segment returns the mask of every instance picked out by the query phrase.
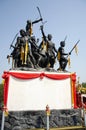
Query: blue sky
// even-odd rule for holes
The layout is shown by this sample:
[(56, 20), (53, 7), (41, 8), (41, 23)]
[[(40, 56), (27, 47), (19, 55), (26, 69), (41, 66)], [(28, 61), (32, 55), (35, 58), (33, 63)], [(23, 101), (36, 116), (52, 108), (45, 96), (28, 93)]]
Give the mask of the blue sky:
[[(29, 19), (33, 21), (39, 18), (39, 14), (37, 10), (37, 6), (40, 8), (42, 16), (44, 21), (47, 21), (44, 26), (44, 30), (46, 35), (49, 33), (51, 33), (53, 37), (53, 42), (55, 43), (57, 50), (59, 46), (61, 40), (64, 40), (65, 36), (67, 35), (65, 50), (65, 52), (69, 52), (77, 41), (80, 40), (79, 44), (78, 45), (78, 56), (76, 55), (74, 51), (72, 53), (70, 59), (71, 57), (71, 67), (69, 70), (68, 66), (66, 69), (71, 72), (76, 72), (78, 78), (79, 76), (80, 78), (80, 82), (86, 82), (86, 63), (85, 59), (86, 53), (86, 14), (86, 0), (0, 0), (0, 77), (0, 81), (2, 80), (1, 78), (4, 70), (5, 72), (11, 68), (11, 64), (8, 64), (6, 57), (7, 55), (11, 53), (12, 50), (9, 49), (13, 39), (16, 34), (17, 33), (18, 33), (20, 29), (25, 29), (27, 19), (28, 20)], [(41, 33), (40, 28), (41, 22), (36, 24), (33, 27), (33, 32), (36, 37), (40, 39), (40, 43), (41, 41)], [(55, 65), (55, 69), (59, 68), (58, 67), (58, 60)], [(15, 44), (16, 40), (14, 43)]]

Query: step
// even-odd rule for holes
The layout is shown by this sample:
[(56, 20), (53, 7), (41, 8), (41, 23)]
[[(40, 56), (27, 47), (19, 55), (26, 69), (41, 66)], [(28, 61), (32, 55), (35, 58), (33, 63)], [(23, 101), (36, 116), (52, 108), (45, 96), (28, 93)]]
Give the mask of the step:
[[(86, 130), (86, 127), (80, 126), (74, 126), (70, 127), (62, 127), (54, 128), (50, 128), (50, 130)], [(24, 130), (46, 130), (41, 128), (37, 128), (35, 129), (21, 129)]]

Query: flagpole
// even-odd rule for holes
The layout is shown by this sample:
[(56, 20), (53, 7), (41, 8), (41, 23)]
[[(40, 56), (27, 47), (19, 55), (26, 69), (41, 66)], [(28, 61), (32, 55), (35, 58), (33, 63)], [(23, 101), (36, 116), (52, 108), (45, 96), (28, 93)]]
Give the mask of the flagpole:
[(2, 116), (2, 121), (1, 126), (1, 130), (4, 130), (4, 126), (5, 118), (4, 111), (3, 109)]

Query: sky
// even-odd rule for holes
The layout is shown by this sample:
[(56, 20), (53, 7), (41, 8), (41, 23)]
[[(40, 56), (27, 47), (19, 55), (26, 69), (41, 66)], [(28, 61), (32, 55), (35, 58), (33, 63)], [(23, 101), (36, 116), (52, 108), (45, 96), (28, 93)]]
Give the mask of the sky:
[[(67, 65), (66, 71), (67, 70), (72, 73), (76, 71), (77, 78), (80, 77), (80, 82), (86, 82), (86, 63), (85, 59), (86, 53), (86, 7), (86, 0), (0, 0), (0, 83), (2, 80), (2, 75), (4, 71), (8, 71), (11, 67), (11, 62), (9, 65), (6, 56), (12, 52), (12, 49), (10, 49), (10, 46), (16, 34), (19, 33), (20, 29), (25, 29), (26, 24), (27, 20), (31, 20), (32, 21), (36, 20), (40, 18), (37, 8), (37, 6), (39, 7), (41, 12), (44, 23), (44, 31), (47, 37), (47, 34), (52, 34), (53, 38), (53, 42), (54, 42), (57, 49), (58, 49), (60, 45), (60, 41), (64, 40), (64, 39), (67, 35), (65, 50), (65, 52), (69, 52), (78, 40), (81, 40), (78, 44), (78, 55), (76, 55), (74, 51), (72, 53), (70, 57), (71, 61), (71, 66), (69, 69)], [(42, 38), (40, 27), (42, 24), (41, 22), (36, 24), (33, 27), (33, 35), (35, 35), (37, 39), (38, 37), (39, 39), (39, 43), (41, 42)], [(57, 70), (59, 66), (57, 60), (54, 68)], [(15, 40), (13, 44), (14, 45), (15, 45), (16, 39)]]

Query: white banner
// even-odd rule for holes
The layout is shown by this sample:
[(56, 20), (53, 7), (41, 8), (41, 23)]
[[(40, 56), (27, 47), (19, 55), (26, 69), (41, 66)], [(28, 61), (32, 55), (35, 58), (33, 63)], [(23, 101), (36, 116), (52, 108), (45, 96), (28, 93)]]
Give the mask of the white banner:
[(45, 110), (47, 104), (50, 108), (51, 109), (68, 109), (72, 108), (71, 90), (70, 79), (70, 78), (65, 79), (61, 80), (56, 80), (45, 77), (42, 79), (39, 78), (41, 77), (29, 79), (22, 79), (16, 78), (12, 76), (10, 76), (9, 83), (8, 95), (7, 102), (7, 107), (9, 111), (14, 111), (31, 110)]

